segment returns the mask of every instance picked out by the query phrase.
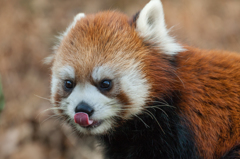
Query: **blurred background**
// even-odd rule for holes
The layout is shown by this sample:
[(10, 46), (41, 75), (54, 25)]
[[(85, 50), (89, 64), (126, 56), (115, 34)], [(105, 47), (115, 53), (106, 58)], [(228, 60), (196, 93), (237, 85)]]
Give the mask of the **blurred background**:
[[(121, 11), (131, 16), (144, 7), (148, 0), (64, 0), (0, 0), (0, 97), (0, 159), (101, 159), (101, 151), (92, 138), (77, 139), (74, 134), (64, 123), (60, 123), (53, 115), (51, 111), (44, 111), (51, 107), (49, 100), (50, 92), (50, 71), (49, 66), (43, 64), (43, 59), (52, 53), (51, 49), (56, 41), (55, 36), (64, 31), (75, 15), (80, 12), (89, 13), (93, 13), (108, 9)], [(240, 52), (240, 0), (162, 0), (165, 12), (166, 21), (168, 28), (172, 28), (170, 33), (181, 43), (205, 49), (222, 49), (231, 51)]]

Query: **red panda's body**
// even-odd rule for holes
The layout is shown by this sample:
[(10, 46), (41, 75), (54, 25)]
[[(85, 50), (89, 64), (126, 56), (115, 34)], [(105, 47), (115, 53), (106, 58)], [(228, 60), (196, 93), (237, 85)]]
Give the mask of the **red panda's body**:
[(78, 14), (73, 22), (64, 34), (53, 58), (52, 77), (52, 101), (56, 108), (59, 115), (63, 115), (69, 123), (79, 134), (96, 135), (105, 147), (105, 158), (116, 159), (195, 159), (219, 159), (240, 158), (240, 54), (217, 51), (205, 51), (185, 46), (184, 48), (168, 35), (165, 25), (160, 0), (151, 0), (140, 13), (132, 19), (118, 12), (104, 12), (93, 15)]
[[(148, 155), (152, 151), (156, 151), (155, 148), (160, 149), (172, 149), (169, 155), (164, 154), (162, 158), (185, 158), (224, 159), (230, 158), (232, 159), (240, 157), (240, 54), (220, 51), (209, 51), (186, 47), (188, 51), (180, 53), (174, 57), (174, 60), (166, 60), (166, 66), (160, 66), (164, 63), (162, 58), (147, 59), (150, 65), (154, 64), (151, 69), (149, 77), (155, 81), (152, 83), (162, 87), (153, 89), (152, 96), (158, 96), (158, 94), (162, 94), (162, 90), (167, 89), (168, 91), (163, 98), (158, 101), (168, 103), (176, 108), (169, 108), (167, 105), (166, 108), (160, 106), (161, 110), (153, 110), (153, 114), (159, 111), (163, 114), (168, 114), (168, 117), (173, 118), (173, 121), (169, 120), (165, 121), (164, 117), (158, 118), (161, 115), (156, 115), (162, 127), (168, 127), (167, 124), (178, 127), (172, 130), (181, 133), (170, 137), (166, 134), (171, 132), (160, 132), (159, 127), (155, 133), (144, 132), (143, 129), (141, 133), (142, 138), (136, 137), (141, 128), (137, 128), (132, 134), (128, 130), (128, 137), (136, 138), (139, 142), (135, 143), (136, 149), (142, 146), (142, 150), (144, 154), (140, 154), (135, 158), (155, 158)], [(124, 150), (135, 146), (130, 144), (131, 141), (126, 140), (127, 136), (123, 132), (122, 136), (116, 134), (116, 138), (112, 138), (108, 142), (108, 137), (106, 137), (107, 142), (112, 143), (117, 140), (115, 153), (119, 148), (122, 152), (120, 141), (124, 142)], [(163, 147), (157, 145), (148, 145), (142, 141), (147, 137), (147, 142), (154, 141), (159, 142), (156, 136), (151, 136), (151, 134), (156, 135), (168, 136), (171, 141), (173, 137), (176, 141), (168, 145), (161, 143)], [(159, 66), (167, 72), (171, 72), (166, 83), (162, 83), (167, 75), (158, 74), (157, 66)], [(140, 116), (148, 125), (153, 119), (149, 116), (145, 118)], [(155, 104), (150, 103), (147, 107), (159, 105), (157, 101)], [(183, 148), (177, 148), (180, 142), (183, 144)], [(135, 123), (128, 127), (136, 127)], [(118, 154), (113, 159), (118, 159)], [(152, 127), (158, 127), (157, 123)], [(170, 142), (168, 141), (163, 139), (163, 142)], [(177, 125), (182, 123), (182, 127)], [(178, 144), (176, 140), (183, 140), (178, 142)], [(119, 157), (120, 159), (128, 157)], [(179, 151), (178, 155), (174, 154)], [(109, 147), (114, 145), (110, 144)], [(155, 61), (161, 62), (161, 64)], [(170, 148), (167, 146), (173, 146)]]
[[(187, 47), (188, 51), (179, 54), (176, 59), (176, 63), (178, 63), (177, 72), (183, 83), (181, 91), (181, 99), (178, 105), (181, 111), (182, 117), (186, 119), (186, 123), (194, 133), (195, 142), (200, 152), (204, 154), (204, 158), (209, 158), (214, 154), (215, 158), (219, 158), (236, 146), (239, 148), (240, 138), (240, 74), (240, 54), (220, 51), (205, 51)], [(238, 154), (240, 154), (240, 150), (238, 150)]]

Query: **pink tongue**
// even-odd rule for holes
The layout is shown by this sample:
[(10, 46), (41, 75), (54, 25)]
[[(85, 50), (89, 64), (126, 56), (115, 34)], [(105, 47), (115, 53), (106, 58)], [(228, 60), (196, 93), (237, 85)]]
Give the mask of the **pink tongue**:
[(81, 113), (76, 113), (74, 117), (74, 119), (75, 123), (79, 124), (81, 126), (88, 126), (92, 124), (93, 122), (93, 120), (90, 120), (88, 114), (80, 112)]

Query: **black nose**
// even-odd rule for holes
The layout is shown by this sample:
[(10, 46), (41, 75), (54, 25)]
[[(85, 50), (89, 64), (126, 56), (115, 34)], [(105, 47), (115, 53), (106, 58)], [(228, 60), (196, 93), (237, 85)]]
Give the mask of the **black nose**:
[(82, 112), (87, 113), (90, 117), (92, 115), (94, 111), (88, 104), (84, 102), (80, 102), (75, 109), (75, 113)]

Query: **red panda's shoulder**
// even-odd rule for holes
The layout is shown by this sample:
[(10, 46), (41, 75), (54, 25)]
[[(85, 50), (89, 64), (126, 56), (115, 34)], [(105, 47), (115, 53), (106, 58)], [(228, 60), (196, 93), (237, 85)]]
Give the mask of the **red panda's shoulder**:
[(240, 142), (239, 131), (240, 133), (240, 97), (239, 99), (240, 91), (240, 54), (231, 52), (219, 51), (215, 50), (211, 51), (202, 50), (190, 47), (186, 47), (188, 51), (180, 53), (176, 55), (177, 73), (182, 82), (177, 86), (180, 90), (181, 99), (178, 104), (183, 118), (188, 122), (184, 123), (189, 126), (195, 135), (195, 139), (199, 152), (203, 154), (204, 158), (208, 158), (208, 156), (212, 156), (214, 152), (217, 158), (224, 155), (225, 152), (229, 151), (235, 144)]

